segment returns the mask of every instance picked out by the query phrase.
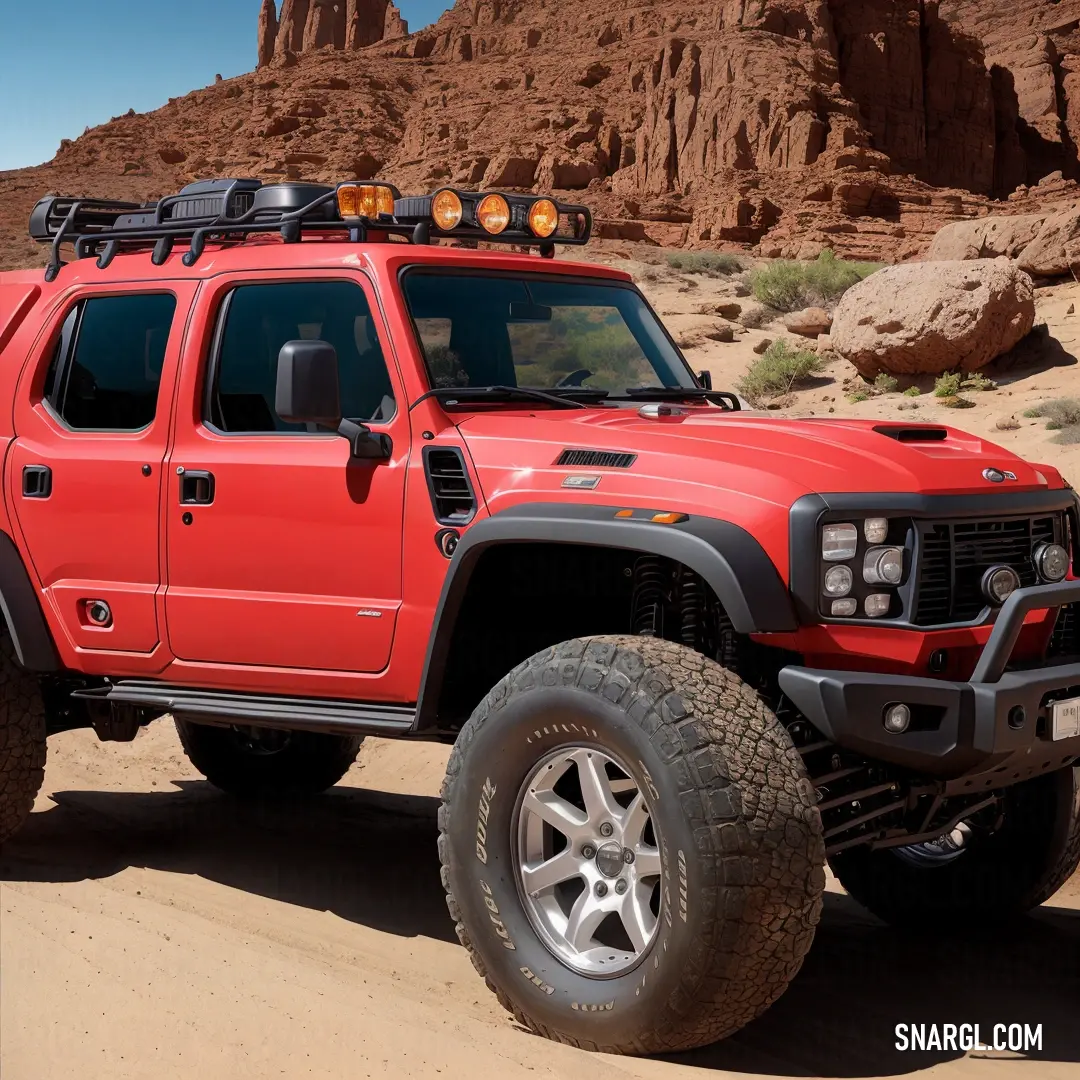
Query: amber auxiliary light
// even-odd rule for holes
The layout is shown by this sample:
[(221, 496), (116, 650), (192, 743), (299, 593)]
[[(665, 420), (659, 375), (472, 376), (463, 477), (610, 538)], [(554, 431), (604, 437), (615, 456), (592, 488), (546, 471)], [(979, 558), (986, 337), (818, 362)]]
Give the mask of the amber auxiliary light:
[(438, 192), (433, 198), (431, 206), (432, 218), (435, 224), (440, 230), (449, 231), (457, 227), (462, 222), (463, 210), (462, 201), (455, 191), (445, 189)]
[(529, 209), (528, 220), (531, 231), (539, 238), (546, 239), (555, 233), (559, 224), (559, 212), (557, 206), (551, 199), (543, 198), (536, 201)]
[(511, 218), (510, 206), (506, 198), (499, 194), (490, 194), (483, 197), (477, 206), (476, 213), (477, 220), (481, 227), (490, 234), (497, 235), (501, 233), (509, 226)]
[(375, 221), (381, 214), (393, 216), (395, 208), (395, 192), (391, 187), (377, 184), (343, 184), (337, 188), (337, 202), (340, 215), (343, 220), (364, 218)]

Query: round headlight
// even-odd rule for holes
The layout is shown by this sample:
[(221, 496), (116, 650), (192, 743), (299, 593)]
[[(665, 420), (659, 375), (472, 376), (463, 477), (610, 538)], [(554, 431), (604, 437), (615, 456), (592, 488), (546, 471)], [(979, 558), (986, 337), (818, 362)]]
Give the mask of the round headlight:
[(985, 596), (990, 603), (1001, 606), (1021, 585), (1019, 576), (1015, 570), (1010, 567), (993, 567), (987, 571), (982, 580), (982, 589)]
[(1069, 555), (1064, 547), (1055, 543), (1042, 545), (1035, 550), (1035, 562), (1040, 575), (1044, 581), (1055, 583), (1062, 581), (1068, 573), (1069, 565)]
[(461, 200), (455, 192), (448, 190), (442, 190), (435, 195), (432, 201), (431, 211), (433, 220), (438, 228), (448, 232), (461, 223), (463, 213)]
[(530, 228), (534, 235), (545, 239), (553, 235), (558, 228), (559, 220), (559, 213), (556, 205), (551, 199), (540, 199), (530, 207), (528, 219)]
[(870, 584), (898, 585), (903, 578), (904, 554), (901, 548), (889, 547), (885, 548), (873, 548), (867, 551), (864, 560), (864, 580)]
[(829, 569), (825, 576), (825, 591), (828, 596), (839, 598), (845, 597), (850, 593), (853, 586), (853, 575), (851, 569), (846, 566), (834, 566)]

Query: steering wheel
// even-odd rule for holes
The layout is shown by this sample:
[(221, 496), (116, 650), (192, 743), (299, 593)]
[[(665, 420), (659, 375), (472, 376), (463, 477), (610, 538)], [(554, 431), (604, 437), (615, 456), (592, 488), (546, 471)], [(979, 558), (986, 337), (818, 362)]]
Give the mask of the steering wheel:
[(579, 369), (567, 375), (557, 383), (557, 388), (581, 387), (585, 379), (591, 377), (594, 373), (585, 369)]

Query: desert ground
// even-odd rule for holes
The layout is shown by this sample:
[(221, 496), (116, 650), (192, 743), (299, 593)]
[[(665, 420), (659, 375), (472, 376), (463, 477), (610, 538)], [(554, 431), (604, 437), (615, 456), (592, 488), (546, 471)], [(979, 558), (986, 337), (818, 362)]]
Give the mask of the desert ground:
[[(764, 1017), (725, 1043), (665, 1060), (598, 1057), (541, 1040), (519, 1029), (479, 980), (453, 934), (438, 876), (436, 811), (446, 748), (370, 741), (341, 787), (304, 805), (252, 806), (221, 796), (193, 772), (168, 721), (159, 721), (128, 745), (102, 744), (87, 730), (52, 739), (45, 788), (27, 827), (0, 855), (0, 1072), (5, 1080), (227, 1078), (457, 1077), (634, 1077), (676, 1080), (693, 1077), (890, 1077), (921, 1073), (959, 1080), (1075, 1080), (1080, 1063), (1080, 1033), (1076, 1026), (1080, 961), (1080, 878), (1075, 878), (1047, 906), (1005, 934), (975, 938), (953, 931), (933, 940), (893, 931), (862, 911), (832, 881), (814, 949), (792, 988)], [(1042, 1023), (1044, 1049), (1038, 1056), (896, 1052), (893, 1031), (900, 1022)]]
[[(758, 1022), (723, 1044), (677, 1057), (643, 1060), (598, 1057), (540, 1040), (519, 1029), (483, 986), (454, 936), (438, 877), (436, 811), (446, 749), (369, 741), (343, 785), (308, 803), (271, 806), (237, 803), (205, 784), (184, 758), (170, 722), (162, 720), (129, 745), (101, 744), (90, 731), (66, 733), (51, 740), (45, 786), (28, 826), (0, 854), (0, 1067), (4, 1080), (258, 1077), (648, 1077), (886, 1077), (926, 1071), (935, 1077), (1073, 1080), (1080, 1075), (1080, 876), (1034, 915), (1006, 932), (974, 938), (958, 925), (931, 939), (889, 929), (856, 906), (833, 881), (811, 958), (786, 996)], [(787, 415), (858, 415), (951, 423), (1080, 480), (1080, 446), (1055, 443), (1056, 434), (1022, 413), (1044, 400), (1080, 394), (1078, 284), (1038, 289), (1038, 320), (1047, 326), (1035, 354), (987, 370), (1000, 388), (971, 395), (975, 406), (959, 412), (941, 407), (927, 382), (919, 399), (892, 394), (852, 403), (849, 366), (834, 356), (810, 385), (775, 403)], [(754, 345), (785, 334), (779, 322), (754, 330), (699, 310), (722, 301), (755, 307), (738, 279), (674, 273), (657, 251), (622, 250), (601, 255), (633, 270), (696, 368), (711, 370), (717, 388), (732, 388), (755, 358)], [(899, 1053), (892, 1044), (898, 1022), (1042, 1023), (1044, 1050), (1033, 1058), (971, 1052)]]

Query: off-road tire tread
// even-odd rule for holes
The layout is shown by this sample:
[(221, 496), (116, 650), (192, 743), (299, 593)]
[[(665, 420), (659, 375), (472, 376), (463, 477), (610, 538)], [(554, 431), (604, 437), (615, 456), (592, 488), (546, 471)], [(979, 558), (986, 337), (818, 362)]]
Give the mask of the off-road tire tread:
[(274, 776), (273, 767), (260, 776), (256, 770), (248, 771), (227, 739), (229, 732), (224, 728), (176, 719), (175, 724), (182, 747), (191, 764), (214, 786), (232, 795), (251, 798), (264, 798), (314, 795), (333, 787), (345, 776), (357, 758), (363, 738), (358, 736), (319, 735), (317, 742), (307, 733), (297, 733), (306, 737), (307, 750), (318, 748), (315, 753), (296, 754), (277, 762), (277, 767), (287, 763), (289, 769), (279, 769), (283, 775)]
[[(1080, 794), (1075, 800), (1067, 841), (1060, 857), (1049, 870), (1046, 878), (1034, 892), (1030, 900), (1029, 907), (1036, 907), (1046, 902), (1059, 891), (1080, 868)], [(1074, 784), (1080, 787), (1080, 765), (1074, 767)]]
[[(648, 1054), (685, 1050), (713, 1043), (746, 1026), (781, 996), (802, 965), (820, 918), (825, 883), (823, 838), (815, 791), (789, 735), (755, 692), (733, 673), (686, 646), (658, 639), (629, 636), (605, 636), (563, 642), (521, 664), (496, 685), (463, 728), (449, 760), (438, 818), (441, 879), (458, 938), (488, 987), (519, 1024), (538, 1035), (588, 1051)], [(684, 767), (680, 792), (683, 810), (691, 814), (697, 846), (694, 858), (704, 865), (706, 885), (696, 899), (710, 911), (746, 909), (754, 886), (745, 883), (750, 820), (762, 831), (779, 829), (781, 841), (771, 853), (771, 883), (801, 900), (765, 928), (758, 917), (743, 918), (754, 944), (723, 977), (716, 976), (725, 947), (716, 932), (696, 942), (698, 951), (655, 1029), (641, 1032), (631, 1045), (607, 1046), (572, 1037), (534, 1020), (493, 982), (465, 927), (450, 882), (451, 847), (448, 835), (454, 811), (455, 783), (476, 733), (516, 694), (539, 685), (574, 686), (592, 691), (623, 707), (643, 728), (663, 760)], [(729, 798), (728, 785), (738, 785), (738, 797)]]
[(31, 812), (36, 796), (43, 783), (46, 758), (46, 721), (44, 701), (37, 678), (18, 665), (12, 640), (7, 633), (0, 633), (0, 844), (10, 838), (23, 824)]

